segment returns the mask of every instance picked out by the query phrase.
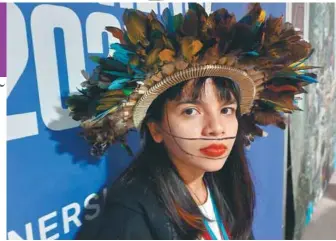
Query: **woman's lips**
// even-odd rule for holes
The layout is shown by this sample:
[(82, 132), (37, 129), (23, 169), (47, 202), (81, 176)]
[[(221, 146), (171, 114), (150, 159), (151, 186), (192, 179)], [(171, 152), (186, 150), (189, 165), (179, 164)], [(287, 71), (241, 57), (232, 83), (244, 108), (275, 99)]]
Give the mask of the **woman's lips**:
[(227, 148), (224, 144), (213, 144), (208, 146), (204, 148), (202, 148), (201, 147), (200, 152), (208, 156), (213, 157), (218, 157), (222, 155), (226, 152)]

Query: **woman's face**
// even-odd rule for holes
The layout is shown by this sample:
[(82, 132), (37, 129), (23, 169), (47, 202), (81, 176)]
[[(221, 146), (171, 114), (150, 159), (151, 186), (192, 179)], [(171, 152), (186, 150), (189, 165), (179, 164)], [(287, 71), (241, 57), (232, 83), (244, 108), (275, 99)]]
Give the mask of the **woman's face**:
[(236, 116), (237, 104), (233, 96), (230, 101), (221, 100), (215, 85), (212, 79), (208, 78), (205, 82), (204, 91), (196, 101), (192, 101), (192, 97), (193, 86), (191, 81), (185, 85), (181, 100), (168, 101), (165, 107), (163, 119), (161, 123), (152, 123), (148, 125), (153, 138), (157, 142), (163, 142), (173, 163), (195, 168), (207, 172), (211, 172), (219, 170), (222, 168), (233, 147), (238, 128), (238, 122)]

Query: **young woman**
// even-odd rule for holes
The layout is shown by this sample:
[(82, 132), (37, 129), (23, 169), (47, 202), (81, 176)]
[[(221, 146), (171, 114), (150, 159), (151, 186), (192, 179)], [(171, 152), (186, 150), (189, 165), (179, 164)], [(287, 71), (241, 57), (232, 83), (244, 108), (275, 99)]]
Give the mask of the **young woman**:
[(92, 58), (100, 64), (82, 85), (81, 95), (73, 95), (68, 102), (73, 118), (82, 121), (84, 136), (92, 145), (92, 154), (102, 155), (110, 145), (118, 141), (129, 151), (125, 138), (128, 131), (135, 127), (141, 132), (142, 147), (132, 163), (109, 190), (104, 209), (94, 239), (253, 239), (252, 226), (255, 201), (254, 189), (244, 151), (244, 147), (252, 142), (255, 136), (265, 136), (259, 125), (274, 124), (283, 129), (285, 124), (282, 112), (290, 113), (298, 108), (293, 103), (295, 94), (304, 92), (302, 86), (315, 81), (314, 74), (305, 72), (308, 67), (302, 68), (302, 63), (311, 53), (311, 46), (301, 38), (291, 25), (282, 23), (282, 18), (265, 18), (266, 14), (259, 4), (253, 4), (248, 14), (238, 22), (224, 9), (220, 9), (208, 16), (201, 5), (189, 3), (189, 9), (185, 16), (179, 15), (172, 16), (168, 10), (163, 11), (163, 26), (154, 13), (146, 14), (136, 10), (126, 10), (123, 17), (128, 32), (111, 27), (106, 29), (120, 39), (120, 44), (112, 44), (111, 48), (115, 50), (112, 58)]
[[(115, 184), (118, 188), (110, 192), (101, 229), (99, 230), (97, 239), (196, 239), (201, 237), (205, 238), (211, 234), (218, 239), (223, 239), (230, 236), (240, 239), (245, 239), (251, 237), (251, 227), (253, 218), (254, 198), (254, 191), (247, 164), (239, 127), (240, 109), (240, 96), (238, 87), (231, 81), (222, 77), (212, 78), (204, 77), (179, 84), (169, 89), (158, 97), (152, 104), (147, 113), (142, 130), (144, 138), (143, 149), (131, 165)], [(216, 217), (224, 221), (220, 226), (215, 221)]]

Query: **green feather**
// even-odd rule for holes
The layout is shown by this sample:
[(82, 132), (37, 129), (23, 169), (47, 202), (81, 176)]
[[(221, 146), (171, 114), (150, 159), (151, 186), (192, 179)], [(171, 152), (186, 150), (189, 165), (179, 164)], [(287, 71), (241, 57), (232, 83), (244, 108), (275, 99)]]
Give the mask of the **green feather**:
[(116, 76), (123, 77), (131, 77), (129, 73), (125, 72), (111, 71), (107, 70), (103, 70), (103, 72)]
[(102, 59), (98, 56), (90, 56), (89, 58), (94, 62), (100, 64), (100, 59)]
[(133, 89), (132, 89), (124, 88), (126, 89), (122, 89), (123, 93), (127, 96), (131, 95), (133, 93)]

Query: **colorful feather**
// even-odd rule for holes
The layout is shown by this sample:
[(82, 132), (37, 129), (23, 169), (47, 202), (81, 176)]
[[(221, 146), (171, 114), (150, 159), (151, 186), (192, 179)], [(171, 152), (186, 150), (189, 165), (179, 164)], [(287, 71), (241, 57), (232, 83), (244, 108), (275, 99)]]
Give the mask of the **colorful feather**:
[(115, 80), (108, 86), (108, 90), (114, 90), (123, 88), (123, 86), (131, 79), (127, 78), (119, 78)]
[[(280, 40), (281, 36), (280, 33), (281, 35), (283, 24), (283, 16), (281, 16), (278, 18), (276, 18), (271, 15), (265, 22), (265, 38), (264, 42), (266, 46), (268, 46)], [(288, 37), (285, 34), (284, 37)], [(287, 35), (290, 36), (293, 34), (289, 34), (291, 35)]]
[(92, 122), (93, 124), (101, 120), (107, 115), (112, 113), (118, 110), (119, 106), (112, 106), (112, 107), (103, 112), (99, 114), (91, 120), (89, 121)]
[(300, 79), (303, 79), (305, 82), (310, 83), (317, 83), (318, 81), (314, 78), (311, 77), (307, 75), (300, 75), (296, 76)]
[(173, 18), (173, 32), (181, 31), (180, 30), (180, 29), (183, 24), (184, 19), (182, 14), (181, 13), (176, 15)]
[(165, 49), (163, 50), (159, 53), (159, 57), (161, 61), (166, 62), (173, 62), (174, 60), (175, 51), (169, 49)]
[(218, 44), (217, 44), (212, 47), (207, 49), (207, 50), (200, 61), (201, 64), (216, 64), (219, 58), (219, 49)]
[(165, 32), (165, 29), (161, 22), (158, 20), (156, 15), (154, 11), (152, 10), (148, 16), (149, 24), (152, 34), (154, 32), (158, 32), (162, 34)]
[(192, 37), (186, 37), (181, 40), (181, 48), (182, 54), (185, 58), (186, 60), (191, 61), (192, 61), (197, 53), (202, 49), (203, 45), (199, 40), (195, 39)]
[(132, 94), (134, 90), (133, 89), (129, 89), (125, 88), (121, 90), (123, 91), (123, 93), (127, 96), (131, 95)]
[(135, 45), (139, 43), (146, 48), (150, 43), (147, 38), (147, 16), (143, 13), (140, 11), (132, 9), (126, 9), (124, 12), (123, 16), (123, 20), (125, 25), (127, 29), (127, 35), (130, 41)]
[(278, 86), (274, 85), (268, 85), (266, 88), (274, 92), (286, 92), (284, 91), (293, 92), (297, 92), (298, 90), (298, 88), (292, 85), (282, 85)]
[(90, 76), (82, 70), (85, 81), (80, 84), (84, 89), (78, 90), (80, 95), (70, 97), (67, 103), (72, 119), (81, 121), (84, 129), (83, 135), (92, 146), (92, 154), (101, 155), (111, 145), (119, 140), (130, 154), (130, 149), (126, 145), (125, 135), (135, 125), (132, 121), (132, 108), (137, 102), (149, 89), (166, 77), (192, 66), (208, 64), (217, 64), (240, 69), (254, 80), (256, 95), (250, 112), (243, 115), (241, 123), (244, 135), (243, 142), (249, 146), (257, 136), (265, 136), (265, 132), (258, 126), (271, 124), (283, 129), (286, 125), (283, 113), (291, 113), (299, 109), (296, 105), (297, 101), (296, 94), (307, 93), (303, 87), (318, 81), (315, 73), (307, 72), (321, 67), (305, 65), (305, 61), (311, 56), (314, 51), (309, 43), (303, 40), (301, 32), (295, 30), (293, 24), (283, 22), (283, 16), (276, 18), (271, 16), (266, 19), (266, 13), (259, 4), (251, 4), (248, 12), (238, 23), (234, 14), (230, 14), (225, 8), (219, 9), (208, 15), (203, 7), (197, 3), (189, 3), (189, 8), (186, 14), (178, 14), (174, 16), (169, 8), (165, 9), (161, 15), (162, 24), (152, 10), (149, 14), (133, 9), (128, 9), (123, 13), (123, 18), (126, 29), (122, 30), (114, 27), (105, 27), (107, 31), (121, 42), (110, 45), (112, 56), (105, 58), (98, 56), (90, 56), (91, 60), (98, 65)]
[(305, 57), (297, 62), (292, 63), (289, 67), (294, 68), (305, 62), (306, 60), (310, 58), (315, 51), (316, 50), (312, 48), (309, 54)]
[(174, 24), (173, 15), (170, 9), (169, 8), (165, 8), (162, 13), (162, 17), (161, 15), (162, 20), (165, 25), (165, 27), (168, 33), (173, 33), (174, 31)]
[(125, 77), (131, 77), (128, 72), (122, 72), (114, 71), (104, 70), (101, 72), (107, 73), (114, 76)]
[(283, 116), (279, 113), (274, 111), (255, 111), (253, 115), (256, 122), (257, 123), (264, 126), (271, 125), (275, 125), (281, 128), (282, 129), (284, 129), (286, 124), (285, 125), (285, 120)]
[(195, 37), (195, 38), (198, 37), (199, 31), (198, 19), (197, 15), (195, 11), (191, 9), (189, 9), (184, 18), (184, 20), (181, 27), (181, 31), (185, 37), (186, 36)]
[[(198, 30), (196, 36), (200, 35), (200, 33), (203, 33), (203, 36), (199, 36), (203, 38), (204, 38), (208, 37), (205, 35), (207, 34), (202, 32), (202, 30), (207, 21), (208, 17), (208, 15), (205, 10), (200, 4), (196, 3), (188, 3), (188, 5), (189, 9), (193, 11), (196, 15), (197, 19), (196, 24), (198, 25), (196, 26)], [(188, 16), (187, 14), (186, 18)]]
[(90, 59), (95, 62), (99, 64), (102, 69), (107, 70), (114, 71), (123, 72), (127, 71), (127, 66), (111, 57), (105, 58), (101, 58), (97, 56), (90, 56)]
[(256, 4), (250, 4), (250, 10), (239, 22), (239, 23), (248, 25), (253, 33), (255, 33), (257, 32), (259, 28), (265, 20), (266, 16), (266, 12), (263, 10), (262, 9), (259, 3), (254, 3)]
[(113, 54), (113, 58), (118, 61), (124, 64), (125, 65), (127, 65), (129, 61), (131, 56), (135, 53), (125, 48), (124, 46), (120, 45), (114, 43), (110, 45), (110, 48), (116, 51)]
[(124, 39), (124, 33), (121, 29), (114, 27), (110, 26), (106, 26), (108, 27), (105, 27), (105, 30), (111, 33), (114, 37), (118, 39), (121, 44), (126, 44), (126, 41)]
[(150, 66), (154, 64), (158, 61), (159, 55), (160, 51), (161, 53), (162, 48), (155, 48), (151, 50), (148, 55), (146, 59), (146, 62), (145, 62), (147, 66)]

